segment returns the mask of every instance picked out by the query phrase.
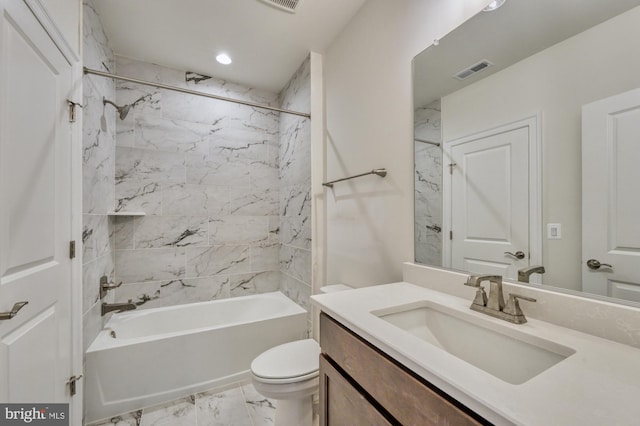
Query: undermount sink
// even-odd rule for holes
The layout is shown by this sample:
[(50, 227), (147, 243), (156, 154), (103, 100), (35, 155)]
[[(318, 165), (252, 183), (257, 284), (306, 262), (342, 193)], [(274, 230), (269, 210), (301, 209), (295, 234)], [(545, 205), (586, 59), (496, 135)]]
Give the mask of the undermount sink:
[(516, 330), (512, 327), (497, 325), (493, 322), (425, 301), (375, 311), (371, 313), (391, 324), (508, 383), (516, 385), (524, 383), (575, 353), (573, 349)]

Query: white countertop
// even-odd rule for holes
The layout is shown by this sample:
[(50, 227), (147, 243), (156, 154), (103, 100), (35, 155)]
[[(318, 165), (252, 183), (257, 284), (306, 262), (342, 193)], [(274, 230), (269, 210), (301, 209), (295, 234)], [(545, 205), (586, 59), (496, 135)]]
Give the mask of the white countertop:
[[(638, 349), (534, 319), (522, 325), (512, 324), (469, 309), (471, 301), (404, 282), (399, 282), (328, 294), (314, 295), (311, 299), (320, 309), (416, 373), (496, 425), (556, 425), (560, 426), (585, 425), (640, 425), (640, 349)], [(432, 302), (494, 323), (500, 328), (511, 327), (520, 332), (548, 340), (573, 349), (577, 352), (522, 384), (512, 385), (396, 327), (372, 314), (371, 311), (417, 302), (422, 300)], [(526, 316), (526, 306), (523, 302), (522, 307)]]

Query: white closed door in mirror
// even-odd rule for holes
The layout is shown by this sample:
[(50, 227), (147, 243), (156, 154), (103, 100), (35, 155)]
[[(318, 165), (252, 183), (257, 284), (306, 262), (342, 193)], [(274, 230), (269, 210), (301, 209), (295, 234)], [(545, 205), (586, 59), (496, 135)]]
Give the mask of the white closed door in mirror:
[(582, 135), (582, 176), (583, 245), (582, 250), (583, 290), (587, 292), (640, 302), (640, 191), (638, 187), (640, 180), (640, 88), (583, 106)]
[(472, 273), (486, 273), (499, 274), (506, 278), (517, 279), (517, 270), (529, 265), (530, 244), (529, 239), (530, 212), (529, 181), (529, 157), (532, 134), (531, 129), (535, 128), (535, 120), (531, 119), (503, 126), (452, 142), (447, 147), (451, 167), (445, 162), (445, 181), (449, 173), (450, 189), (450, 212), (452, 234), (450, 240), (450, 264), (452, 268), (468, 271)]

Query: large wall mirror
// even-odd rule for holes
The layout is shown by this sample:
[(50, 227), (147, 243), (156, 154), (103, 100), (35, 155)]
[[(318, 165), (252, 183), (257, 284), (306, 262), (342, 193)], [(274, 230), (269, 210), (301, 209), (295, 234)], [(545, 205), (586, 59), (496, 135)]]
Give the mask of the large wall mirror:
[(414, 58), (415, 202), (415, 262), (475, 273), (498, 273), (507, 278), (615, 298), (633, 303), (640, 302), (640, 0), (535, 0), (507, 0), (498, 10), (481, 12)]

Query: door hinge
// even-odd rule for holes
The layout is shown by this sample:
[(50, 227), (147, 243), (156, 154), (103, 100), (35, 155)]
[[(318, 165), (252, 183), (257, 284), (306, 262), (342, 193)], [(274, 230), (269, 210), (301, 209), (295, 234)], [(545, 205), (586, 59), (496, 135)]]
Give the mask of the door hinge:
[(83, 108), (82, 104), (67, 99), (68, 108), (69, 122), (73, 124), (76, 120), (76, 107), (78, 107)]
[(70, 259), (74, 259), (76, 256), (76, 244), (75, 240), (71, 241), (70, 240), (69, 249), (69, 253)]
[(450, 168), (450, 175), (454, 174), (453, 173), (454, 168), (457, 166), (457, 163), (450, 163), (448, 167)]
[(450, 230), (449, 235), (450, 240), (453, 240), (453, 232), (454, 231)]
[(76, 382), (84, 376), (82, 375), (78, 375), (80, 376), (71, 376), (66, 384), (69, 385), (70, 396), (74, 396), (77, 392), (77, 387)]

